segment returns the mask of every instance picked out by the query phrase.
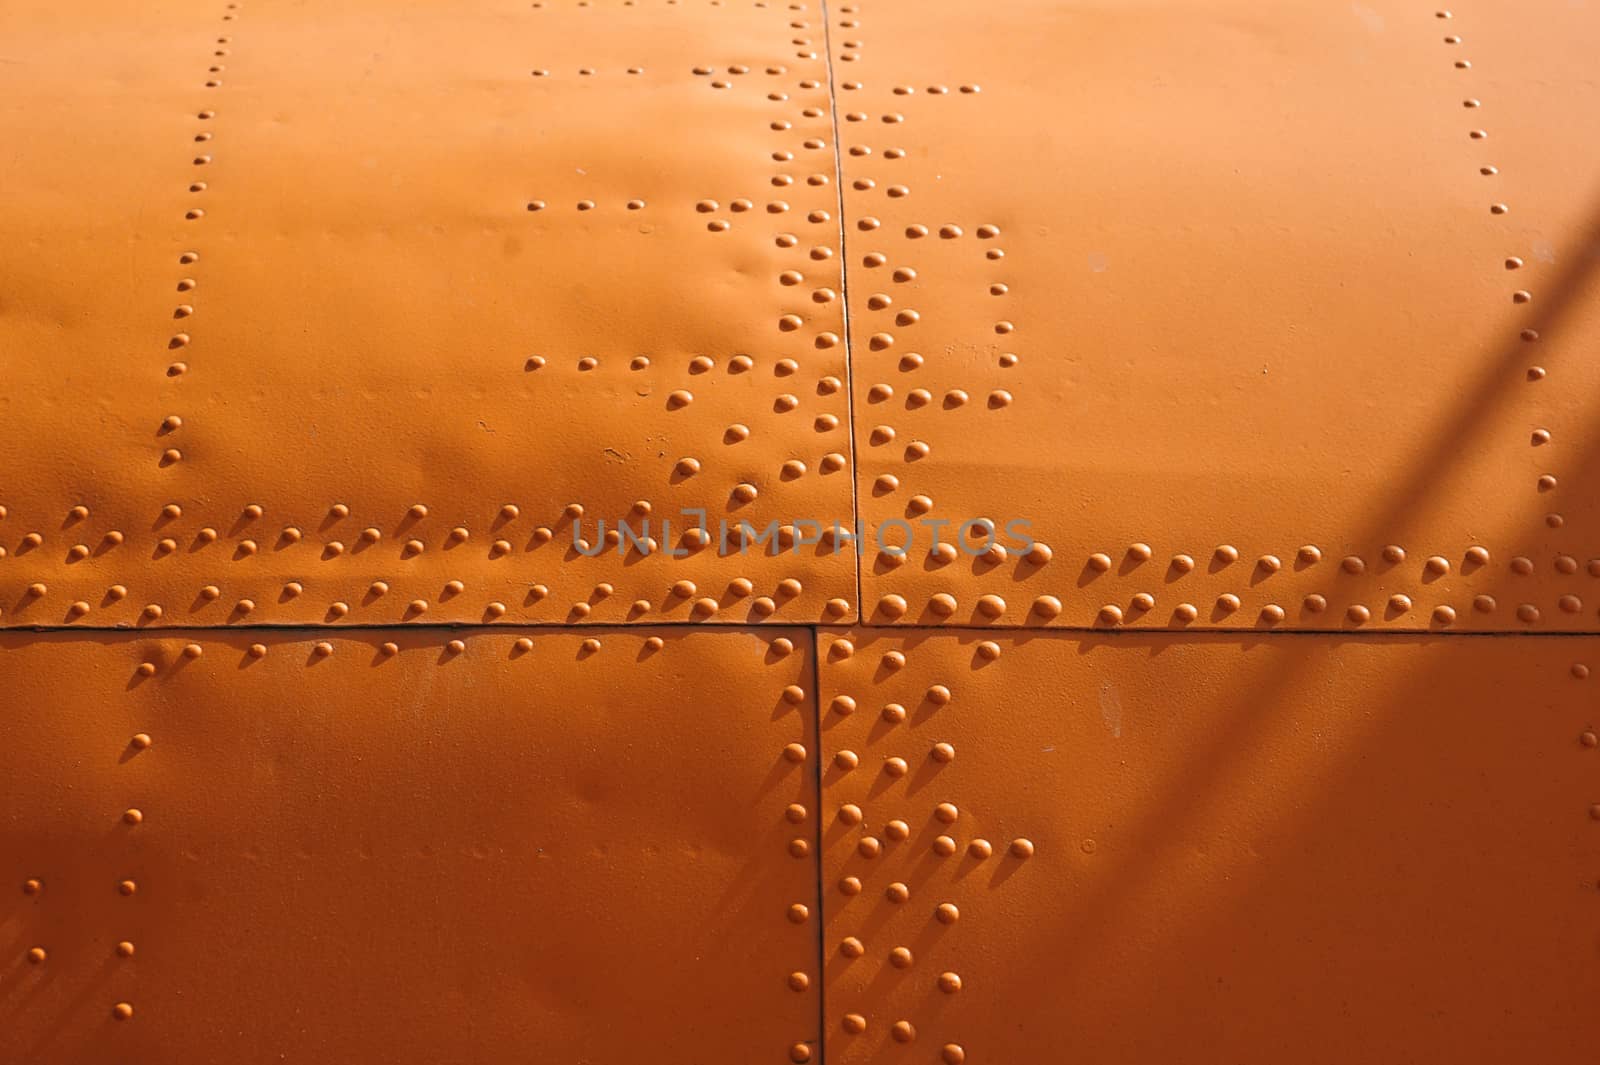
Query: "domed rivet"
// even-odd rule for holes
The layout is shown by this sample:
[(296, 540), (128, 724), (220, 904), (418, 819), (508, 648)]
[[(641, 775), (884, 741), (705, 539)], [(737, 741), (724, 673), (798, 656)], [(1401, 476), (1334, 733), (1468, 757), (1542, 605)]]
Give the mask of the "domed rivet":
[(850, 1013), (845, 1015), (842, 1021), (842, 1027), (848, 1034), (860, 1034), (866, 1030), (867, 1024), (866, 1020), (861, 1014)]
[(937, 985), (940, 991), (949, 994), (953, 994), (960, 991), (962, 985), (961, 978), (954, 972), (947, 971), (940, 974), (937, 979)]
[(1402, 614), (1408, 612), (1412, 606), (1412, 601), (1409, 596), (1399, 593), (1397, 593), (1389, 597), (1388, 605), (1391, 612), (1398, 614)]
[(1010, 854), (1019, 859), (1031, 858), (1035, 852), (1034, 844), (1026, 838), (1018, 838), (1013, 840), (1010, 846)]
[(267, 649), (265, 645), (260, 643), (253, 643), (247, 650), (247, 654), (252, 658), (259, 659), (264, 657), (267, 653)]
[(784, 757), (789, 761), (793, 763), (799, 763), (804, 761), (807, 755), (807, 749), (802, 744), (796, 743), (790, 743), (784, 747), (783, 752)]
[(1353, 575), (1358, 575), (1364, 572), (1365, 568), (1365, 563), (1359, 556), (1351, 555), (1341, 559), (1341, 568), (1346, 572)]
[(1370, 610), (1364, 605), (1356, 604), (1351, 606), (1347, 610), (1347, 618), (1353, 623), (1358, 624), (1362, 624), (1370, 620)]
[(1062, 608), (1061, 601), (1056, 597), (1047, 595), (1037, 597), (1032, 606), (1032, 611), (1045, 619), (1052, 619), (1060, 615)]
[(862, 884), (859, 878), (852, 876), (846, 876), (839, 881), (838, 886), (839, 893), (849, 896), (854, 896), (859, 894), (862, 889)]
[(132, 1018), (134, 1014), (134, 1009), (132, 1005), (126, 1002), (117, 1002), (113, 1008), (113, 1017), (118, 1020), (127, 1020)]
[(1195, 605), (1188, 603), (1180, 603), (1174, 610), (1174, 618), (1181, 623), (1187, 623), (1192, 622), (1198, 618), (1198, 609)]
[(1241, 601), (1238, 596), (1231, 593), (1224, 593), (1216, 598), (1216, 609), (1222, 613), (1229, 614), (1236, 612), (1241, 607)]
[(1230, 564), (1238, 560), (1239, 554), (1238, 549), (1231, 545), (1224, 544), (1215, 549), (1214, 556), (1217, 561), (1224, 564)]
[(124, 940), (116, 944), (115, 951), (118, 956), (125, 958), (134, 956), (135, 952), (135, 946), (132, 942)]
[(313, 648), (313, 654), (318, 657), (327, 657), (331, 655), (334, 649), (332, 643), (325, 641), (318, 641)]
[(940, 835), (933, 841), (932, 848), (935, 853), (942, 857), (948, 857), (954, 854), (957, 849), (956, 841), (948, 835)]
[(123, 812), (122, 818), (125, 823), (131, 825), (137, 825), (142, 823), (143, 819), (142, 811), (136, 808), (129, 808)]
[(909, 1043), (915, 1039), (916, 1031), (914, 1027), (909, 1021), (901, 1020), (894, 1023), (891, 1029), (891, 1034), (895, 1041), (903, 1043)]
[(804, 1065), (810, 1061), (812, 1054), (811, 1049), (806, 1043), (794, 1043), (790, 1049), (790, 1055), (791, 1061), (798, 1065)]
[(992, 846), (987, 840), (980, 838), (975, 838), (968, 844), (968, 855), (977, 860), (984, 860), (992, 856)]
[(806, 990), (809, 986), (809, 977), (803, 972), (796, 971), (790, 973), (787, 981), (790, 989), (798, 992)]
[(946, 801), (937, 805), (934, 812), (936, 819), (945, 824), (953, 824), (959, 819), (959, 809), (953, 804)]
[(119, 882), (118, 887), (119, 894), (126, 896), (131, 896), (137, 893), (137, 885), (135, 881), (131, 880), (124, 880)]
[(965, 1058), (964, 1048), (960, 1044), (952, 1043), (946, 1043), (941, 1051), (941, 1060), (947, 1065), (963, 1065)]
[(28, 961), (33, 964), (41, 964), (47, 960), (47, 953), (45, 949), (40, 947), (33, 947), (28, 951), (26, 956)]
[(946, 705), (952, 700), (952, 691), (944, 685), (937, 684), (929, 687), (925, 693), (926, 700), (935, 705)]

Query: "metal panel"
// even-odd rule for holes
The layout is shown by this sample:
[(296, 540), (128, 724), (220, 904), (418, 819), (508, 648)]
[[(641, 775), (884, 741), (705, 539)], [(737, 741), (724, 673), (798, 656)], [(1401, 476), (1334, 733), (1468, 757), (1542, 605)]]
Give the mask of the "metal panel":
[(8, 707), (0, 769), (0, 1060), (11, 1062), (541, 1061), (626, 1063), (652, 1053), (705, 1062), (806, 1060), (817, 1037), (815, 792), (814, 750), (811, 645), (805, 630), (765, 629), (758, 634), (633, 627), (578, 632), (413, 630), (314, 637), (284, 634), (8, 635), (0, 639), (0, 666)]
[[(0, 205), (0, 347), (26, 353), (0, 423), (0, 460), (31, 473), (0, 491), (0, 622), (6, 625), (844, 620), (854, 616), (855, 559), (795, 527), (796, 549), (741, 548), (737, 529), (853, 520), (832, 124), (820, 21), (787, 5), (505, 3), (284, 5), (96, 6), (68, 21), (31, 1), (1, 16), (31, 58), (0, 67), (8, 141), (19, 144)], [(115, 167), (85, 159), (86, 143), (117, 157)]]
[(828, 1061), (1127, 1062), (1170, 1060), (1240, 1063), (1386, 1061), (1591, 1061), (1600, 1026), (1591, 1005), (1600, 991), (1600, 756), (1590, 668), (1600, 651), (1596, 640), (1410, 636), (940, 633), (858, 630), (825, 634), (820, 644)]
[[(863, 563), (863, 612), (873, 623), (1355, 629), (1594, 630), (1600, 603), (1600, 522), (1593, 473), (1600, 421), (1600, 292), (1594, 274), (1600, 240), (1600, 89), (1591, 74), (1600, 28), (1589, 8), (1559, 0), (1513, 5), (1260, 3), (1248, 0), (1020, 2), (976, 8), (953, 0), (878, 0), (846, 6), (833, 20), (842, 138), (861, 507), (867, 525), (909, 521), (916, 534), (911, 556)], [(965, 556), (950, 545), (959, 524), (1026, 520), (1051, 556), (1030, 556), (1002, 532), (1003, 557)], [(942, 556), (933, 549), (929, 520), (946, 521)], [(908, 530), (889, 525), (882, 542), (902, 544)]]

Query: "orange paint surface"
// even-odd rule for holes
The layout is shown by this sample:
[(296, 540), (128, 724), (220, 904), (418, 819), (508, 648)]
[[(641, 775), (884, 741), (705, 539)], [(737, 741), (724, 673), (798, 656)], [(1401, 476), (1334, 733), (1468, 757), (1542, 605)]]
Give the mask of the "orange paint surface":
[(1600, 748), (1588, 680), (1600, 627), (1599, 309), (1600, 19), (1587, 5), (1058, 0), (474, 0), (435, 4), (9, 0), (0, 10), (0, 548), (0, 1061), (728, 1063), (1590, 1061), (1600, 953)]
[[(155, 640), (73, 634), (5, 636), (0, 661), (9, 702), (0, 884), (0, 1061), (265, 1061), (628, 1060), (645, 1032), (667, 1033), (708, 1061), (760, 1060), (816, 1038), (817, 998), (790, 988), (791, 973), (815, 979), (814, 769), (785, 755), (789, 744), (814, 747), (809, 637), (776, 627), (756, 635), (637, 628), (464, 634), (456, 652), (446, 631), (309, 635), (174, 633)], [(48, 952), (42, 965), (23, 957), (34, 946)], [(117, 1002), (135, 1011), (119, 1024)]]

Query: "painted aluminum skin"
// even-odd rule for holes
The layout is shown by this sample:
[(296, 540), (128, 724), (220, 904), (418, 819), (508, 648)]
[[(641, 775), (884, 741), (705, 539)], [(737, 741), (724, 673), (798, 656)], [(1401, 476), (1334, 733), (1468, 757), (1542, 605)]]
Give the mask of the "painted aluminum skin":
[(3, 2), (0, 8), (0, 680), (0, 1063), (848, 1063), (1586, 1063), (1600, 1044), (1600, 474), (1600, 8), (1583, 0), (1472, 3), (1047, 0), (552, 0)]

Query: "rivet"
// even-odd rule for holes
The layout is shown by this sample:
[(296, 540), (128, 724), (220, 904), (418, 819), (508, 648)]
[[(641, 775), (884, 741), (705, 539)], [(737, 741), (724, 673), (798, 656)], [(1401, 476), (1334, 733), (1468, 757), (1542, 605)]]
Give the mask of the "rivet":
[(890, 1030), (895, 1042), (908, 1043), (915, 1039), (916, 1033), (914, 1026), (908, 1021), (902, 1020), (895, 1022)]
[(839, 881), (838, 888), (841, 893), (847, 896), (854, 896), (860, 893), (862, 889), (862, 884), (859, 878), (852, 876), (846, 876)]
[(949, 970), (938, 975), (937, 984), (940, 991), (949, 994), (953, 994), (960, 991), (962, 984), (959, 975)]
[(118, 890), (121, 895), (126, 896), (131, 896), (137, 893), (137, 885), (135, 881), (131, 880), (124, 880), (118, 883)]
[(116, 945), (115, 950), (118, 956), (126, 958), (131, 957), (135, 954), (135, 947), (133, 943), (129, 941), (121, 941)]
[(866, 1030), (867, 1024), (866, 1020), (861, 1014), (850, 1013), (845, 1015), (842, 1021), (842, 1027), (848, 1034), (860, 1034)]
[(136, 808), (130, 808), (125, 810), (122, 816), (123, 821), (130, 825), (137, 825), (143, 822), (143, 817), (142, 811)]
[(961, 1045), (954, 1043), (948, 1043), (941, 1049), (941, 1058), (945, 1065), (962, 1065), (965, 1061), (965, 1052)]
[(1010, 846), (1010, 854), (1019, 859), (1031, 858), (1035, 852), (1034, 844), (1026, 838), (1018, 838), (1013, 840)]
[(992, 856), (992, 846), (987, 840), (980, 838), (975, 838), (968, 844), (968, 855), (977, 860), (984, 860)]
[(903, 969), (908, 968), (914, 963), (914, 955), (907, 947), (894, 947), (889, 954), (889, 961), (894, 967)]
[(132, 1018), (134, 1014), (134, 1009), (132, 1005), (126, 1002), (117, 1002), (113, 1008), (113, 1015), (116, 1020), (127, 1020)]

